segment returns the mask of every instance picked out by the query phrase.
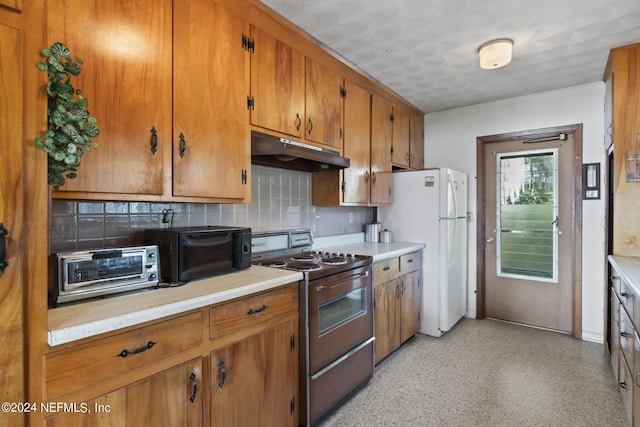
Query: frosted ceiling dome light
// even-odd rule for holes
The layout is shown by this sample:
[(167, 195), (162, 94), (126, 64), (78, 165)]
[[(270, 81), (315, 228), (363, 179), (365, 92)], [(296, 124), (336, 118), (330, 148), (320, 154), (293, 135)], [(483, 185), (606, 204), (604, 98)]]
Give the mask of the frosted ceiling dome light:
[(492, 69), (499, 68), (509, 63), (512, 57), (512, 48), (513, 42), (509, 39), (496, 39), (483, 44), (478, 51), (481, 69)]

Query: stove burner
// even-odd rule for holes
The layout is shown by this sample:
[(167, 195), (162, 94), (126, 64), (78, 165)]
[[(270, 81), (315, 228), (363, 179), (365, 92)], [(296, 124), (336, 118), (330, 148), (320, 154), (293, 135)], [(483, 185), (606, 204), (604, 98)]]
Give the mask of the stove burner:
[(294, 255), (292, 258), (293, 260), (298, 261), (315, 261), (316, 259), (317, 258), (313, 255), (309, 254), (303, 254), (299, 255)]
[(322, 262), (326, 264), (333, 265), (342, 265), (347, 263), (347, 259), (343, 256), (330, 256), (322, 259)]
[(267, 261), (259, 263), (260, 266), (270, 267), (283, 268), (287, 266), (287, 263), (283, 261), (280, 261), (277, 260), (273, 261)]
[(314, 262), (299, 262), (297, 263), (292, 263), (288, 264), (287, 269), (299, 271), (313, 271), (322, 269), (322, 266)]

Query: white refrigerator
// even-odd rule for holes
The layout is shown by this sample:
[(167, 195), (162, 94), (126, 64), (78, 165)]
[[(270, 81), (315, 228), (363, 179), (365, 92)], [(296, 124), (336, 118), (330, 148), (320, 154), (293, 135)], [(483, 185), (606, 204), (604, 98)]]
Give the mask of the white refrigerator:
[(378, 220), (382, 225), (382, 229), (390, 230), (394, 241), (424, 243), (422, 289), (419, 333), (439, 337), (448, 331), (465, 315), (467, 307), (467, 201), (468, 176), (464, 173), (446, 168), (424, 169), (426, 170), (393, 172), (393, 207), (378, 208)]

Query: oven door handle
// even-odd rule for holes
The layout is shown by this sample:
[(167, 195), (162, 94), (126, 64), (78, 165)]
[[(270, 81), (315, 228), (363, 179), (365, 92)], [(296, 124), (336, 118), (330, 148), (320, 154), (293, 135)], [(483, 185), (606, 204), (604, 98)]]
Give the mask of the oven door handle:
[(365, 270), (365, 272), (353, 275), (343, 279), (340, 284), (330, 285), (325, 285), (317, 286), (316, 288), (316, 292), (321, 292), (327, 290), (332, 289), (343, 286), (346, 284), (350, 284), (349, 281), (354, 280), (355, 280), (369, 276), (369, 272)]

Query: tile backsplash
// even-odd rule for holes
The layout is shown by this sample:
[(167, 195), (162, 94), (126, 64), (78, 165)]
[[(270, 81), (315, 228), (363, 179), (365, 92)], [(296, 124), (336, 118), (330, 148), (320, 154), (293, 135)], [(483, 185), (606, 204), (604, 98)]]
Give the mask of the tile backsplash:
[(252, 169), (252, 202), (247, 204), (164, 203), (63, 200), (52, 200), (50, 238), (51, 252), (57, 252), (143, 244), (143, 229), (158, 227), (164, 210), (171, 209), (173, 213), (173, 226), (231, 225), (251, 227), (253, 231), (263, 231), (296, 228), (310, 228), (317, 237), (363, 232), (365, 222), (372, 222), (373, 208), (361, 207), (317, 207), (311, 205), (311, 173), (294, 171), (254, 165)]

